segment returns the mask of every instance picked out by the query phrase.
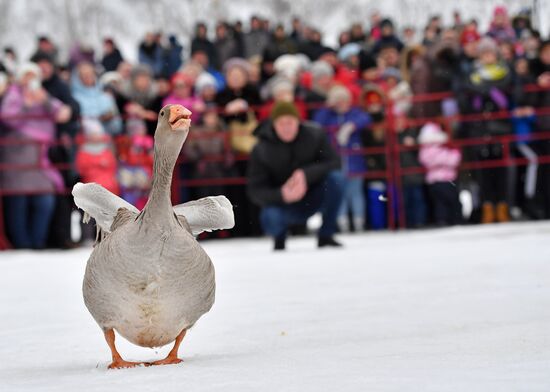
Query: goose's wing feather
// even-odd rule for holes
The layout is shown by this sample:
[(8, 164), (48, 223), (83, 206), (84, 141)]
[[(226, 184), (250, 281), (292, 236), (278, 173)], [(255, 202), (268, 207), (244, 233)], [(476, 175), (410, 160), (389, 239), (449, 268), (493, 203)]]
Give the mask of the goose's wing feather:
[(128, 210), (127, 208), (122, 207), (117, 210), (117, 212), (110, 229), (113, 231), (127, 223), (127, 222), (135, 220), (139, 213), (137, 212)]
[(176, 215), (185, 217), (191, 229), (193, 235), (197, 235), (205, 231), (219, 230), (224, 229), (229, 229), (233, 228), (235, 223), (234, 218), (233, 207), (230, 201), (224, 196), (211, 196), (192, 201), (174, 206), (173, 208)]
[(105, 233), (110, 233), (113, 223), (119, 214), (119, 208), (122, 216), (117, 219), (119, 223), (114, 226), (120, 226), (121, 220), (127, 221), (130, 212), (133, 218), (140, 212), (136, 207), (110, 192), (100, 185), (95, 183), (90, 183), (86, 184), (78, 183), (73, 188), (72, 193), (76, 205), (85, 212), (88, 216), (94, 218), (101, 231)]

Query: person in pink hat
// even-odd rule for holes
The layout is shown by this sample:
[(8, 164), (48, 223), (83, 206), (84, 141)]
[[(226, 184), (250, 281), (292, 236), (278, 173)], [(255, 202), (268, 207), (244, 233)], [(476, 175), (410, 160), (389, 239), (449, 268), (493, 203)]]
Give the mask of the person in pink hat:
[(497, 43), (508, 42), (512, 42), (516, 40), (516, 36), (509, 17), (507, 9), (505, 6), (496, 6), (493, 13), (493, 18), (490, 25), (487, 35), (494, 39)]

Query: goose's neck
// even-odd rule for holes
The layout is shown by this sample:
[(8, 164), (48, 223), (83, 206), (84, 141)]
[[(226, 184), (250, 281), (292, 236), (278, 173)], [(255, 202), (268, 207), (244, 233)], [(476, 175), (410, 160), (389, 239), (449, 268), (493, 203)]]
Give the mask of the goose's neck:
[(162, 220), (173, 217), (173, 213), (171, 199), (171, 187), (173, 171), (183, 143), (183, 139), (173, 143), (155, 143), (154, 156), (153, 177), (152, 186), (149, 199), (144, 209), (152, 216)]

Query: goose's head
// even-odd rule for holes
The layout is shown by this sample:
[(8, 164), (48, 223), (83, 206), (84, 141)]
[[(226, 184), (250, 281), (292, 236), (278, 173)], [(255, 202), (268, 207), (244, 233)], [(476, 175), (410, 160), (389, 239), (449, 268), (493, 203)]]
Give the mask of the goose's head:
[(166, 105), (159, 111), (157, 127), (155, 134), (155, 139), (170, 140), (172, 141), (181, 139), (185, 140), (189, 132), (191, 121), (190, 117), (192, 113), (191, 111), (181, 105)]

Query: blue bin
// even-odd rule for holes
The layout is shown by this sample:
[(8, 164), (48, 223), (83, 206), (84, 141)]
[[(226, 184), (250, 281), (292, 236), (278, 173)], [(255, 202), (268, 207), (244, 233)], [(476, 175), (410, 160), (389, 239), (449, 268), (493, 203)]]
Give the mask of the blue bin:
[(377, 184), (377, 186), (373, 186), (369, 185), (367, 191), (367, 217), (370, 227), (375, 230), (381, 230), (387, 228), (387, 200), (386, 193), (385, 189)]

